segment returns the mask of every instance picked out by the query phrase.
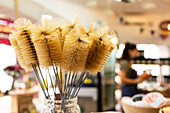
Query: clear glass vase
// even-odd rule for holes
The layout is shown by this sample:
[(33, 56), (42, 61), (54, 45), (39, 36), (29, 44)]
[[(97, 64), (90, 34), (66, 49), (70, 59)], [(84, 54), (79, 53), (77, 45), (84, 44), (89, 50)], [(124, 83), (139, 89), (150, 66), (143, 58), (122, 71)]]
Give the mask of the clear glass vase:
[(77, 103), (77, 98), (72, 98), (74, 99), (68, 99), (63, 102), (60, 100), (53, 100), (47, 99), (45, 100), (43, 110), (42, 108), (41, 113), (81, 113), (79, 105)]

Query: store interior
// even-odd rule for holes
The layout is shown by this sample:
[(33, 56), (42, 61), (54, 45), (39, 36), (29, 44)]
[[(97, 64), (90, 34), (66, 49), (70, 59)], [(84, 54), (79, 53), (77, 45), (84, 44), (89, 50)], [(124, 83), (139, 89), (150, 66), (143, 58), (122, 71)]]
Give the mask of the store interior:
[[(65, 111), (61, 112), (53, 112), (57, 113), (135, 113), (150, 113), (162, 113), (170, 113), (170, 15), (170, 0), (0, 0), (0, 113), (54, 113), (50, 110), (46, 112), (42, 110), (47, 104), (45, 106), (44, 87), (48, 86), (48, 80), (49, 82), (49, 90), (53, 90), (52, 83), (50, 83), (51, 78), (45, 78), (44, 84), (40, 84), (34, 68), (28, 71), (21, 66), (17, 56), (15, 48), (10, 41), (10, 36), (17, 29), (15, 26), (15, 20), (22, 17), (30, 20), (35, 25), (42, 20), (52, 20), (56, 18), (61, 18), (73, 23), (76, 16), (78, 17), (77, 21), (89, 30), (94, 22), (95, 23), (96, 29), (105, 27), (109, 28), (108, 33), (112, 34), (110, 39), (114, 47), (103, 68), (100, 72), (86, 76), (78, 91), (77, 98), (77, 105), (79, 105), (79, 112), (76, 111), (72, 112)], [(122, 72), (121, 63), (122, 57), (127, 45), (127, 42), (135, 45), (138, 54), (135, 58), (131, 59), (130, 69), (134, 69), (137, 75), (141, 76), (145, 73), (150, 76), (140, 82), (136, 83), (139, 94), (142, 94), (142, 101), (151, 93), (151, 100), (156, 98), (158, 102), (148, 103), (141, 103), (131, 102), (134, 98), (139, 99), (141, 95), (137, 95), (137, 97), (123, 97), (122, 88), (124, 84), (122, 80)], [(77, 88), (76, 84), (80, 82), (75, 80), (75, 84), (71, 83), (70, 87)], [(46, 76), (47, 72), (42, 69), (42, 73)], [(56, 71), (61, 70), (60, 67), (56, 67)], [(145, 108), (140, 107), (142, 106), (149, 110), (141, 111)], [(58, 78), (62, 85), (62, 78)], [(60, 86), (56, 86), (60, 91)], [(51, 79), (55, 78), (53, 74)], [(39, 71), (41, 73), (40, 68)]]

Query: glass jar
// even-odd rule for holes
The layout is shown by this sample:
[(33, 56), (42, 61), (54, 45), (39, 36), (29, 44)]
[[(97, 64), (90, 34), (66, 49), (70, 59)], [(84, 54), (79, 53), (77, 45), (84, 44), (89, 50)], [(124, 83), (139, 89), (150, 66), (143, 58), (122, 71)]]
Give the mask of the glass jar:
[(41, 111), (41, 113), (81, 113), (79, 105), (77, 103), (77, 98), (72, 98), (74, 99), (68, 99), (63, 102), (63, 105), (61, 100), (54, 100), (46, 99), (44, 103), (44, 105), (45, 105)]

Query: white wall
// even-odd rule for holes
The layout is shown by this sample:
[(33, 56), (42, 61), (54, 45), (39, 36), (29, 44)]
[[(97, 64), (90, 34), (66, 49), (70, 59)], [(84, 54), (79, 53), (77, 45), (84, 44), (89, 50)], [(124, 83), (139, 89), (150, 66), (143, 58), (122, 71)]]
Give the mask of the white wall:
[[(138, 18), (145, 18), (148, 22), (148, 24), (143, 26), (125, 26), (118, 24), (117, 25), (117, 30), (119, 35), (119, 39), (121, 43), (123, 43), (127, 41), (133, 42), (136, 43), (148, 43), (153, 44), (151, 43), (157, 44), (161, 44), (170, 45), (170, 33), (168, 33), (169, 36), (165, 39), (161, 39), (160, 36), (161, 30), (159, 28), (159, 23), (160, 25), (161, 21), (166, 20), (170, 20), (169, 16), (167, 15), (170, 15), (170, 13), (165, 13), (163, 14), (149, 14), (141, 16), (138, 16)], [(150, 33), (151, 30), (154, 30), (155, 31), (155, 35), (153, 37)], [(140, 33), (140, 28), (142, 27), (144, 28), (144, 32), (142, 33)], [(132, 17), (133, 19), (133, 16)]]
[[(49, 14), (53, 16), (57, 16), (57, 14), (52, 12), (53, 11), (48, 10), (48, 7), (44, 7), (36, 3), (31, 1), (32, 0), (18, 0), (18, 7), (19, 13), (19, 17), (23, 17), (28, 18), (34, 22), (35, 22), (40, 19), (41, 19), (42, 14)], [(9, 15), (11, 17), (15, 18), (14, 2), (16, 0), (0, 0), (0, 9), (1, 7), (0, 13), (7, 15)]]
[(91, 26), (89, 25), (93, 23), (93, 22), (97, 22), (99, 20), (104, 21), (102, 22), (108, 25), (113, 28), (115, 23), (115, 16), (113, 15), (109, 15), (105, 14), (103, 10), (99, 9), (90, 8), (81, 6), (77, 4), (70, 2), (62, 0), (44, 0), (42, 3), (42, 0), (31, 0), (45, 7), (46, 7), (50, 8), (48, 9), (54, 12), (62, 17), (63, 17), (71, 21), (73, 21), (74, 16), (77, 15), (79, 18), (79, 22), (87, 26)]
[[(119, 17), (115, 15), (107, 15), (104, 11), (104, 10), (92, 8), (85, 7), (67, 1), (59, 0), (44, 0), (42, 3), (42, 0), (32, 0), (35, 2), (42, 5), (42, 6), (47, 7), (52, 11), (65, 18), (71, 21), (72, 21), (75, 15), (78, 15), (79, 17), (80, 23), (81, 23), (87, 26), (90, 26), (91, 23), (96, 22), (99, 20), (100, 20), (105, 24), (109, 26), (110, 26), (111, 29), (116, 31), (118, 34), (120, 43), (123, 43), (127, 41), (137, 43), (145, 43), (164, 44), (169, 45), (170, 43), (170, 37), (169, 37), (166, 39), (161, 39), (160, 36), (161, 31), (159, 29), (159, 23), (163, 20), (170, 19), (170, 18), (167, 17), (170, 15), (170, 13), (160, 14), (147, 14), (139, 16), (136, 16), (137, 19), (142, 21), (141, 17), (148, 24), (144, 26), (144, 31), (141, 35), (140, 30), (140, 26), (123, 26), (119, 24)], [(154, 30), (155, 31), (155, 35), (153, 37), (150, 33), (150, 30)], [(153, 24), (151, 25), (147, 25), (150, 24)]]
[[(20, 12), (29, 16), (37, 20), (39, 20), (40, 19), (42, 14), (49, 14), (53, 16), (54, 17), (58, 15), (67, 19), (71, 21), (73, 21), (74, 16), (77, 15), (79, 16), (79, 21), (80, 23), (85, 25), (86, 26), (90, 26), (91, 23), (96, 22), (100, 20), (101, 21), (105, 24), (109, 26), (113, 30), (115, 30), (118, 34), (120, 43), (123, 43), (127, 41), (137, 43), (145, 43), (164, 44), (169, 45), (170, 43), (170, 35), (167, 39), (163, 40), (160, 37), (159, 23), (163, 20), (166, 19), (170, 19), (169, 17), (170, 13), (160, 14), (147, 14), (139, 16), (135, 16), (135, 20), (136, 18), (141, 21), (145, 20), (148, 24), (152, 24), (152, 26), (148, 25), (143, 26), (144, 30), (144, 31), (141, 35), (140, 30), (140, 26), (126, 26), (120, 25), (119, 21), (119, 17), (115, 14), (111, 15), (107, 15), (104, 11), (104, 10), (97, 8), (89, 8), (85, 6), (81, 6), (75, 3), (67, 1), (61, 0), (18, 0), (19, 2), (19, 8)], [(1, 0), (0, 5), (13, 9), (13, 1), (11, 0)], [(155, 35), (151, 37), (150, 30), (155, 30)], [(130, 19), (134, 19), (130, 15)]]

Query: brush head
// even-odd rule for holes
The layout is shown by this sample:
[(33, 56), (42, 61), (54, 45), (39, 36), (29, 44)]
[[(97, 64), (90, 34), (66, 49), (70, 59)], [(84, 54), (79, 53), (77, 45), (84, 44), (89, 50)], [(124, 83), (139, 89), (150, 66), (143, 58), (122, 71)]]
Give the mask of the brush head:
[[(54, 65), (61, 66), (65, 71), (69, 71), (76, 72), (83, 71), (85, 70), (93, 74), (95, 74), (101, 70), (114, 47), (110, 40), (112, 39), (108, 37), (108, 27), (100, 28), (96, 32), (93, 23), (88, 31), (83, 25), (78, 25), (77, 22), (78, 18), (76, 17), (73, 24), (63, 19), (56, 19), (52, 21), (43, 20), (39, 23), (33, 26), (30, 21), (26, 19), (22, 18), (18, 19), (14, 22), (14, 26), (18, 31), (15, 39), (15, 41), (12, 37), (11, 41), (15, 47), (18, 47), (17, 51), (21, 51), (20, 52), (18, 56), (22, 56), (21, 60), (23, 66), (30, 66), (30, 64), (35, 64), (39, 59), (40, 66), (46, 68)], [(38, 55), (38, 60), (37, 58)]]
[(57, 28), (53, 25), (53, 23), (45, 19), (46, 20), (43, 20), (40, 22), (36, 24), (31, 27), (32, 37), (34, 38), (39, 37), (50, 36), (48, 35), (52, 36), (50, 35), (56, 35), (55, 29)]
[(66, 37), (67, 34), (68, 36), (68, 34), (74, 27), (74, 25), (73, 24), (69, 24), (65, 26), (64, 27), (64, 28), (62, 32), (62, 37)]
[(56, 18), (50, 22), (52, 22), (52, 23), (55, 27), (56, 32), (59, 32), (60, 35), (58, 36), (62, 36), (62, 32), (65, 27), (70, 24), (72, 24), (70, 22), (64, 19), (60, 18)]
[(21, 32), (20, 32), (17, 38), (17, 41), (22, 53), (24, 60), (27, 66), (28, 65), (29, 65), (33, 63), (34, 64), (36, 63), (37, 59), (36, 52), (33, 44), (30, 37), (31, 32), (26, 30), (25, 30)]
[(53, 63), (57, 64), (58, 65), (60, 64), (62, 57), (61, 45), (60, 44), (58, 35), (55, 31), (56, 28), (52, 25), (52, 23), (46, 20), (45, 20), (40, 23), (32, 27), (32, 33), (31, 37), (33, 42), (34, 43), (37, 54), (39, 61), (41, 67), (47, 68), (53, 65)]
[(85, 33), (87, 33), (85, 28), (81, 25), (77, 25), (66, 37), (63, 50), (63, 55), (62, 68), (66, 71), (79, 72), (84, 70), (84, 68), (85, 64), (89, 49), (92, 43), (92, 40), (85, 35)]
[(31, 32), (30, 29), (31, 25), (32, 27), (31, 21), (24, 18), (20, 18), (16, 20), (15, 19), (14, 26), (18, 31), (18, 36), (16, 38), (18, 44), (20, 48), (24, 61), (26, 65), (31, 65), (33, 62), (33, 64), (36, 63), (37, 59), (36, 52), (33, 44), (30, 37)]
[(19, 31), (23, 31), (29, 29), (29, 28), (32, 24), (30, 20), (23, 18), (18, 18), (18, 19), (14, 21), (14, 28), (18, 30)]
[[(65, 29), (67, 25), (68, 26), (72, 24), (68, 21), (64, 19), (60, 18), (56, 18), (52, 21), (51, 21), (55, 27), (56, 29), (55, 30), (58, 35), (60, 42), (61, 48), (63, 48), (65, 37), (64, 38), (62, 34), (64, 29), (64, 27)], [(67, 32), (68, 32), (68, 31), (67, 30)]]
[(30, 65), (26, 65), (22, 54), (19, 46), (17, 41), (18, 33), (19, 32), (12, 32), (14, 33), (10, 34), (10, 38), (9, 39), (16, 53), (18, 61), (19, 61), (19, 63), (21, 66), (22, 67), (26, 69), (28, 71), (32, 70), (32, 69)]
[(41, 67), (46, 68), (50, 67), (51, 65), (52, 67), (52, 63), (53, 63), (49, 53), (49, 51), (46, 40), (44, 36), (39, 36), (41, 37), (36, 37), (32, 38), (32, 40), (34, 44), (38, 58), (39, 62)]
[(89, 37), (93, 39), (93, 43), (89, 51), (85, 66), (85, 70), (91, 73), (92, 74), (96, 74), (101, 71), (107, 59), (108, 58), (111, 51), (110, 52), (112, 45), (112, 44), (109, 38), (108, 37), (108, 32), (106, 28), (102, 28), (100, 29), (95, 33), (93, 33), (89, 34)]
[(73, 29), (74, 29), (74, 28), (78, 22), (78, 18), (79, 17), (75, 16), (73, 24), (71, 23), (66, 24), (63, 28), (62, 32), (61, 43), (62, 48), (63, 48), (65, 39), (69, 32)]
[(47, 42), (48, 47), (49, 49), (51, 58), (54, 63), (59, 66), (61, 64), (62, 58), (62, 51), (60, 43), (58, 36), (58, 35), (54, 36), (47, 36), (45, 37)]

